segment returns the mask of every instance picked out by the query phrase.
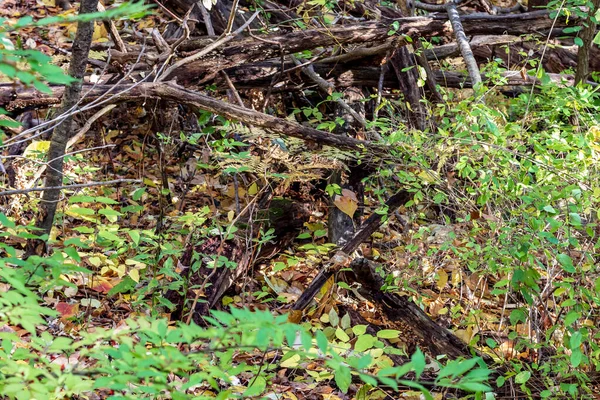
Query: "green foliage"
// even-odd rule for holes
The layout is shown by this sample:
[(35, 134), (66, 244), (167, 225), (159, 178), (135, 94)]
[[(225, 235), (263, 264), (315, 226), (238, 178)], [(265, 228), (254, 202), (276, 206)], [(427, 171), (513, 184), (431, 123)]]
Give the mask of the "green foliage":
[[(597, 89), (564, 87), (551, 84), (547, 81), (539, 92), (523, 94), (511, 100), (489, 93), (488, 106), (471, 98), (462, 101), (438, 105), (436, 112), (440, 122), (437, 135), (392, 128), (385, 139), (398, 148), (394, 156), (402, 160), (399, 168), (397, 158), (387, 164), (388, 172), (379, 176), (392, 176), (415, 194), (409, 205), (416, 218), (426, 220), (431, 204), (452, 208), (456, 213), (454, 223), (466, 229), (462, 234), (452, 233), (440, 246), (429, 246), (426, 256), (456, 259), (467, 274), (479, 274), (494, 282), (491, 293), (494, 304), (509, 301), (517, 307), (508, 312), (508, 338), (515, 343), (515, 352), (521, 354), (556, 353), (553, 357), (539, 359), (534, 363), (511, 361), (515, 372), (508, 373), (502, 382), (511, 379), (527, 393), (530, 389), (530, 375), (545, 376), (549, 391), (557, 384), (551, 377), (556, 374), (574, 379), (578, 385), (560, 385), (559, 394), (566, 396), (580, 395), (590, 390), (584, 371), (595, 369), (600, 362), (595, 324), (587, 317), (598, 303), (599, 287), (590, 273), (598, 262), (597, 253), (600, 243), (597, 232), (600, 204), (598, 160), (600, 132), (600, 98)], [(463, 330), (477, 325), (471, 317), (459, 316), (467, 312), (458, 304), (451, 312), (464, 321)], [(522, 326), (531, 326), (543, 336), (536, 338), (523, 334)], [(418, 246), (408, 245), (406, 249), (415, 253), (415, 262), (420, 259)], [(404, 284), (398, 278), (389, 288), (402, 288)], [(544, 330), (541, 324), (545, 317), (553, 322)], [(423, 233), (414, 233), (414, 242), (423, 241)], [(461, 286), (459, 274), (459, 281), (450, 284), (457, 288)], [(381, 181), (372, 181), (372, 187), (378, 187)], [(498, 345), (492, 340), (489, 344), (492, 350)], [(451, 101), (453, 93), (446, 93), (445, 98)], [(475, 335), (473, 344), (482, 339)], [(552, 293), (552, 301), (548, 300), (548, 293)]]
[[(0, 294), (0, 326), (23, 326), (29, 333), (25, 338), (9, 330), (0, 333), (0, 389), (5, 397), (11, 399), (50, 398), (81, 396), (94, 392), (107, 394), (109, 398), (154, 398), (162, 396), (181, 399), (201, 397), (233, 398), (267, 395), (272, 392), (269, 382), (275, 377), (277, 363), (301, 371), (309, 361), (323, 363), (325, 370), (319, 374), (321, 378), (329, 376), (343, 392), (347, 392), (354, 376), (372, 386), (382, 385), (397, 389), (399, 385), (414, 387), (430, 398), (429, 392), (418, 381), (426, 366), (424, 355), (418, 350), (408, 363), (397, 367), (387, 366), (383, 369), (382, 359), (373, 358), (373, 347), (386, 348), (380, 340), (373, 340), (369, 346), (364, 345), (367, 335), (358, 327), (349, 328), (349, 317), (342, 318), (342, 325), (359, 338), (352, 351), (347, 334), (340, 327), (333, 342), (319, 329), (312, 334), (304, 327), (287, 322), (287, 315), (274, 316), (269, 312), (254, 312), (233, 308), (228, 312), (215, 311), (207, 319), (208, 327), (180, 324), (172, 326), (162, 318), (139, 318), (122, 321), (117, 329), (94, 328), (88, 331), (82, 330), (76, 337), (52, 334), (50, 330), (39, 329), (44, 325), (57, 326), (56, 311), (49, 309), (30, 287), (39, 287), (40, 282), (50, 280), (47, 290), (56, 290), (67, 281), (57, 278), (90, 272), (69, 263), (58, 251), (50, 260), (31, 259), (23, 261), (15, 257), (17, 249), (4, 245), (3, 250), (8, 256), (0, 258), (0, 282), (4, 289)], [(436, 385), (473, 392), (490, 391), (485, 384), (491, 370), (477, 366), (478, 359), (457, 361), (442, 367)], [(20, 229), (1, 213), (0, 220), (9, 231), (1, 235), (7, 239)], [(379, 339), (398, 337), (398, 331), (380, 331)], [(406, 378), (412, 372), (417, 380)], [(264, 362), (247, 362), (252, 359)]]

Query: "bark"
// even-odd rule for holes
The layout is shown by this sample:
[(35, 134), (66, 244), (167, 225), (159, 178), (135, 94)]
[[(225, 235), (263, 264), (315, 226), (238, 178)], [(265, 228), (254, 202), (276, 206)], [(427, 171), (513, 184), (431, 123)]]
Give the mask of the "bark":
[(417, 68), (414, 59), (414, 55), (405, 47), (397, 50), (390, 60), (405, 99), (409, 106), (406, 111), (407, 113), (409, 124), (413, 129), (424, 130), (427, 124), (426, 118), (427, 112), (421, 100), (421, 91), (418, 82), (419, 77)]
[[(445, 355), (451, 358), (466, 357), (471, 357), (469, 346), (448, 330), (440, 326), (406, 296), (402, 296), (388, 292), (384, 292), (380, 289), (385, 285), (384, 279), (376, 271), (376, 267), (364, 258), (352, 263), (352, 268), (361, 284), (360, 294), (378, 305), (386, 316), (386, 320), (395, 322), (405, 338), (410, 341), (409, 345), (427, 349), (433, 356)], [(408, 350), (414, 351), (414, 348)]]
[[(64, 87), (53, 86), (51, 94), (41, 93), (32, 88), (21, 90), (15, 93), (13, 84), (0, 84), (0, 106), (11, 112), (21, 112), (28, 109), (49, 107), (60, 103), (65, 91)], [(336, 88), (355, 86), (377, 87), (381, 71), (380, 67), (370, 66), (354, 66), (342, 64), (324, 64), (318, 63), (313, 65), (315, 71), (324, 78), (334, 83)], [(266, 61), (259, 63), (246, 65), (227, 70), (229, 76), (238, 89), (264, 88), (279, 82), (286, 81), (290, 79), (285, 73), (280, 80), (273, 81), (273, 76), (278, 73), (279, 62)], [(170, 83), (141, 83), (143, 84), (101, 85), (85, 84), (83, 87), (86, 93), (86, 98), (81, 100), (83, 104), (91, 102), (101, 96), (105, 96), (110, 93), (115, 93), (115, 97), (107, 102), (115, 102), (127, 100), (137, 100), (149, 90), (154, 91), (159, 85), (171, 86), (177, 90), (186, 90)], [(433, 79), (439, 85), (453, 88), (472, 87), (470, 79), (466, 74), (458, 72), (437, 70), (432, 72)], [(520, 71), (508, 71), (500, 74), (505, 82), (494, 82), (494, 85), (517, 86), (530, 86), (534, 84), (540, 84), (539, 80), (529, 76), (522, 76)], [(384, 76), (383, 88), (397, 88), (398, 82), (393, 72), (387, 71)], [(552, 81), (560, 83), (565, 79), (567, 85), (572, 84), (574, 79), (573, 75), (550, 73), (548, 75)], [(272, 91), (284, 92), (303, 89), (304, 85), (302, 81), (298, 83), (296, 74), (294, 83), (289, 86), (282, 86)], [(358, 143), (343, 142), (342, 147), (355, 148)], [(224, 81), (217, 81), (224, 90), (228, 88)], [(487, 76), (483, 73), (482, 80), (488, 80)], [(202, 103), (207, 96), (200, 95)], [(5, 142), (9, 145), (13, 139), (9, 139)], [(293, 64), (285, 63), (286, 68)], [(195, 95), (199, 93), (189, 91)]]
[(467, 40), (465, 32), (462, 25), (460, 17), (457, 10), (457, 6), (455, 0), (450, 0), (446, 5), (448, 17), (452, 25), (455, 37), (461, 53), (474, 86), (476, 86), (482, 83), (480, 72), (472, 51)]
[(600, 0), (592, 0), (592, 6), (588, 11), (588, 16), (585, 21), (581, 36), (583, 43), (583, 45), (579, 48), (577, 56), (577, 67), (575, 77), (575, 83), (585, 82), (589, 75), (589, 66), (590, 50), (596, 31), (596, 22), (594, 16), (600, 5)]
[[(296, 122), (262, 113), (235, 105), (230, 104), (182, 87), (170, 82), (160, 82), (156, 83), (143, 83), (135, 85), (126, 85), (118, 86), (108, 85), (104, 86), (98, 85), (90, 92), (88, 100), (106, 93), (108, 91), (115, 92), (111, 102), (128, 101), (143, 101), (148, 98), (153, 98), (169, 100), (179, 104), (186, 104), (193, 105), (200, 109), (238, 121), (252, 126), (259, 127), (277, 134), (295, 137), (305, 140), (342, 149), (355, 150), (369, 150), (377, 154), (384, 151), (385, 147), (371, 142), (332, 134), (302, 125)], [(47, 97), (44, 101), (48, 101)]]
[[(59, 114), (69, 113), (81, 98), (82, 80), (85, 74), (94, 27), (94, 21), (78, 22), (77, 30), (72, 48), (72, 55), (69, 68), (69, 74), (78, 80), (66, 88)], [(58, 187), (62, 185), (64, 156), (67, 143), (74, 133), (72, 116), (66, 116), (53, 131), (48, 154), (48, 167), (45, 182), (45, 187)], [(49, 235), (52, 227), (61, 189), (53, 189), (44, 191), (40, 208), (40, 212), (36, 226), (41, 229), (41, 235)], [(45, 251), (45, 243), (40, 240), (30, 240), (28, 244), (27, 255), (35, 254), (42, 255)], [(98, 0), (82, 0), (79, 13), (83, 14), (97, 11)]]
[[(338, 255), (337, 253), (317, 275), (295, 303), (291, 310), (298, 311), (304, 310), (312, 301), (315, 296), (328, 279), (335, 273), (335, 266), (338, 261), (336, 259)], [(340, 251), (344, 255), (348, 256), (352, 253), (375, 232), (376, 232), (384, 221), (384, 215), (377, 213), (373, 213), (362, 225), (352, 238), (344, 245)], [(401, 205), (407, 202), (411, 197), (411, 193), (401, 190), (395, 194), (386, 202), (387, 210), (386, 216), (392, 213)]]
[[(389, 31), (391, 23), (369, 22), (340, 27), (299, 31), (290, 33), (263, 35), (256, 37), (236, 38), (196, 60), (177, 69), (171, 76), (184, 85), (192, 83), (203, 83), (215, 77), (219, 71), (248, 63), (274, 58), (279, 59), (283, 56), (303, 51), (334, 46), (346, 46), (351, 44), (366, 43), (384, 44), (390, 40)], [(491, 34), (539, 34), (553, 26), (546, 10), (522, 14), (500, 15), (471, 15), (461, 16), (462, 25), (466, 35)], [(395, 46), (400, 47), (408, 43), (403, 35), (428, 37), (450, 35), (445, 22), (446, 16), (398, 18), (399, 24)], [(212, 39), (207, 37), (183, 42), (178, 48), (184, 55), (204, 49)], [(130, 51), (126, 53), (111, 50), (111, 61), (123, 65), (135, 63), (139, 56), (139, 51)], [(150, 66), (163, 61), (159, 51), (144, 53), (139, 60), (141, 64)], [(560, 19), (555, 23), (556, 28), (567, 26), (564, 19)]]

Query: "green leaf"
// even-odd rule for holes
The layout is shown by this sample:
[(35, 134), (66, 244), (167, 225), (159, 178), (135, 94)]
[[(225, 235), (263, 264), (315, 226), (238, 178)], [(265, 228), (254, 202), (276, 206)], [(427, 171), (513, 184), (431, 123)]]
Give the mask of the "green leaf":
[(515, 378), (515, 383), (519, 384), (523, 384), (527, 382), (530, 378), (531, 377), (531, 373), (528, 371), (522, 371), (516, 375)]
[(581, 345), (582, 341), (582, 335), (580, 331), (577, 331), (572, 334), (570, 339), (569, 342), (570, 349), (574, 351), (579, 349)]
[(81, 260), (81, 256), (80, 258), (78, 251), (73, 247), (68, 247), (64, 248), (65, 253), (71, 257), (74, 260), (78, 262), (82, 261)]
[(575, 273), (576, 271), (572, 261), (571, 257), (566, 254), (562, 253), (557, 255), (557, 260), (565, 271), (571, 273)]
[(385, 329), (377, 332), (377, 336), (378, 338), (389, 339), (395, 339), (399, 337), (400, 333), (398, 330)]
[(455, 377), (460, 377), (475, 366), (479, 360), (479, 358), (470, 358), (472, 359), (462, 360), (458, 361), (456, 365), (454, 365), (452, 376)]
[(580, 318), (581, 314), (579, 312), (572, 310), (565, 316), (564, 323), (565, 327), (569, 327), (570, 326), (576, 321)]
[(583, 47), (584, 45), (584, 43), (582, 39), (578, 37), (574, 38), (574, 44), (578, 46), (579, 47)]
[(1, 213), (0, 214), (0, 224), (7, 228), (13, 228), (15, 227), (15, 223), (6, 216), (5, 214)]
[(112, 288), (108, 293), (109, 296), (112, 296), (116, 294), (123, 293), (127, 293), (134, 289), (137, 284), (135, 281), (128, 276), (125, 276), (123, 280)]
[(335, 332), (335, 336), (341, 341), (344, 342), (348, 342), (350, 339), (348, 335), (342, 329), (338, 327)]
[(251, 379), (251, 384), (244, 392), (244, 396), (253, 397), (253, 396), (257, 396), (263, 393), (266, 388), (267, 383), (265, 378), (261, 376), (257, 376), (254, 380)]
[(340, 365), (335, 372), (335, 382), (338, 387), (343, 393), (347, 393), (351, 382), (351, 372), (348, 367), (344, 365)]
[(574, 368), (578, 368), (581, 363), (583, 359), (583, 355), (580, 349), (575, 349), (577, 350), (573, 350), (571, 355), (570, 358), (571, 366)]
[(94, 215), (95, 213), (96, 212), (92, 209), (79, 207), (73, 207), (68, 210), (68, 211), (73, 213), (76, 214), (87, 216)]
[(457, 386), (461, 389), (472, 392), (487, 392), (492, 390), (490, 386), (481, 383), (475, 382), (464, 382), (466, 383), (461, 383)]
[(511, 325), (515, 325), (519, 322), (525, 322), (527, 317), (527, 316), (523, 310), (519, 309), (515, 309), (513, 310), (512, 310), (510, 315), (509, 317), (511, 324)]
[(422, 351), (418, 348), (416, 350), (411, 357), (411, 361), (416, 374), (418, 379), (424, 370), (426, 365), (426, 362), (425, 357)]
[(358, 352), (363, 352), (372, 348), (378, 341), (375, 337), (369, 334), (365, 334), (358, 336), (358, 337), (354, 345), (354, 350)]
[(140, 234), (138, 230), (129, 230), (128, 233), (135, 245), (138, 246), (140, 241)]
[[(352, 329), (353, 333), (358, 336), (362, 335), (366, 332), (367, 328), (367, 325), (356, 325), (352, 327)], [(600, 281), (600, 278), (597, 279)]]

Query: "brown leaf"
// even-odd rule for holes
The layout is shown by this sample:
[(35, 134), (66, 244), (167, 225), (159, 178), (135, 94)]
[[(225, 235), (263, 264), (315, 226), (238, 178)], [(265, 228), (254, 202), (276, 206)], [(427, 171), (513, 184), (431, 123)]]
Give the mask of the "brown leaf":
[(61, 314), (61, 318), (64, 319), (69, 318), (74, 316), (78, 313), (79, 309), (79, 304), (71, 304), (64, 302), (60, 302), (56, 304), (56, 311), (57, 311)]

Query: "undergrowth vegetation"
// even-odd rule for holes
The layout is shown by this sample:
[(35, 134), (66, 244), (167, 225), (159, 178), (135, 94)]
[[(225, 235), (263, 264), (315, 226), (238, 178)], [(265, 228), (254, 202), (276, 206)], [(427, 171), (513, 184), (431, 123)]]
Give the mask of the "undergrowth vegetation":
[[(65, 181), (90, 179), (99, 174), (129, 177), (143, 167), (143, 181), (136, 186), (66, 189), (50, 239), (50, 256), (23, 258), (25, 243), (39, 234), (30, 222), (41, 201), (30, 193), (2, 197), (0, 212), (0, 394), (15, 399), (78, 398), (290, 398), (316, 393), (326, 398), (387, 398), (402, 388), (408, 395), (434, 399), (452, 395), (490, 400), (499, 389), (513, 384), (522, 393), (548, 398), (588, 398), (597, 391), (595, 374), (600, 368), (599, 334), (600, 278), (598, 271), (600, 188), (600, 98), (597, 87), (559, 85), (543, 78), (543, 84), (512, 97), (504, 95), (498, 87), (478, 88), (467, 97), (452, 89), (442, 90), (444, 102), (428, 105), (434, 126), (424, 131), (408, 129), (398, 117), (406, 105), (384, 98), (376, 117), (365, 129), (377, 132), (385, 152), (345, 151), (284, 137), (204, 112), (196, 113), (200, 132), (156, 135), (156, 146), (147, 146), (139, 130), (120, 143), (118, 158), (92, 160), (78, 152), (66, 157)], [(365, 179), (365, 214), (386, 214), (387, 223), (359, 253), (373, 262), (385, 281), (384, 291), (407, 296), (439, 323), (474, 349), (472, 358), (432, 357), (401, 341), (411, 334), (393, 326), (379, 330), (350, 322), (349, 307), (340, 312), (336, 302), (344, 300), (359, 309), (358, 287), (338, 274), (319, 292), (303, 323), (291, 323), (287, 313), (315, 271), (336, 246), (327, 240), (326, 201), (342, 194), (341, 186), (326, 180), (334, 169), (344, 170), (348, 164), (368, 164), (375, 172)], [(34, 51), (25, 53), (5, 47), (0, 71), (44, 91), (47, 83), (65, 83), (49, 60)], [(251, 269), (222, 300), (200, 326), (191, 319), (197, 304), (206, 303), (208, 278), (193, 279), (200, 271), (235, 270), (243, 258), (234, 251), (239, 246), (252, 258)], [(270, 252), (276, 237), (272, 216), (259, 206), (261, 196), (271, 190), (281, 202), (294, 197), (309, 205), (306, 220), (285, 247)], [(333, 131), (344, 122), (326, 112), (341, 94), (335, 92), (313, 108), (279, 109), (283, 117), (302, 118), (317, 129)], [(44, 142), (34, 140), (15, 168), (25, 182), (44, 160)], [(388, 215), (383, 203), (401, 187), (411, 192), (411, 200)], [(356, 210), (349, 200), (337, 207), (352, 215)], [(15, 62), (28, 64), (26, 76), (11, 67)], [(366, 313), (375, 321), (382, 315), (370, 309)], [(487, 73), (504, 72), (492, 63)], [(110, 131), (106, 138), (116, 140), (117, 133)], [(292, 213), (283, 215), (291, 226)]]

